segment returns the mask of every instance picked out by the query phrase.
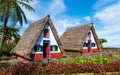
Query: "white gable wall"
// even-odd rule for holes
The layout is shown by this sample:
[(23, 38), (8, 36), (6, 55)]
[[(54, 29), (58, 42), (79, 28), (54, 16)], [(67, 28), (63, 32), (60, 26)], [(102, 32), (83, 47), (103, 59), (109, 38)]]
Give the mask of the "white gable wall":
[[(97, 48), (97, 45), (94, 38), (92, 31), (90, 29), (91, 35), (91, 43), (95, 43), (95, 47), (92, 47), (92, 49)], [(88, 38), (87, 36), (86, 43), (88, 43)], [(87, 49), (87, 47), (83, 47), (83, 49)]]
[[(44, 30), (42, 32), (39, 38), (38, 37), (38, 42), (37, 40), (36, 45), (40, 45), (43, 46), (43, 40), (49, 40), (50, 42), (50, 47), (51, 45), (55, 45), (59, 48), (58, 49), (57, 51), (50, 51), (50, 53), (53, 53), (60, 52), (60, 49), (56, 41), (52, 31), (51, 30), (50, 26), (47, 24), (46, 25), (44, 29), (50, 29), (49, 30), (49, 38), (44, 38)], [(39, 53), (43, 53), (41, 52), (35, 52), (34, 49), (33, 47), (32, 54)]]

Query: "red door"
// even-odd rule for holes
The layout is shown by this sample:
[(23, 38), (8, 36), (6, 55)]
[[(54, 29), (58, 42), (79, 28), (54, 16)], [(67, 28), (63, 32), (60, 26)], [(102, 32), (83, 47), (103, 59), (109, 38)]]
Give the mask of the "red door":
[(91, 50), (91, 42), (89, 40), (88, 45), (88, 52), (92, 51)]
[(49, 58), (50, 45), (51, 44), (47, 41), (46, 43), (46, 40), (43, 44), (44, 48), (43, 53), (43, 58)]

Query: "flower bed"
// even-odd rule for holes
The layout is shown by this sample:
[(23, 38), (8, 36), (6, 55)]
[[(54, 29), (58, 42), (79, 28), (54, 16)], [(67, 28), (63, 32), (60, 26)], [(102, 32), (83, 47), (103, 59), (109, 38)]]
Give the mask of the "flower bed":
[(113, 72), (120, 72), (120, 60), (116, 60), (118, 61), (113, 61), (105, 64), (89, 63), (84, 63), (78, 64), (74, 63), (64, 64), (50, 64), (46, 66), (44, 66), (41, 64), (31, 64), (33, 63), (29, 64), (24, 64), (16, 65), (12, 65), (8, 67), (1, 67), (0, 70), (1, 75), (43, 75), (54, 74), (52, 75), (59, 74), (66, 74), (81, 73), (98, 73)]

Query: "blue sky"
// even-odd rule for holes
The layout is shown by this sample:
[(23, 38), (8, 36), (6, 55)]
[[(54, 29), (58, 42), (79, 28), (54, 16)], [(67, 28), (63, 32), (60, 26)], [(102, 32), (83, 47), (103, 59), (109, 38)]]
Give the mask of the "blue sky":
[(105, 47), (120, 47), (120, 13), (120, 0), (32, 0), (34, 1), (29, 4), (32, 5), (34, 7), (35, 11), (36, 12), (31, 12), (27, 11), (24, 7), (23, 9), (25, 12), (28, 20), (28, 24), (26, 25), (25, 23), (24, 25), (21, 29), (20, 34), (23, 34), (24, 31), (29, 24), (34, 22), (40, 19), (48, 14), (50, 14), (52, 20), (57, 30), (59, 36), (61, 36), (65, 30), (69, 27), (81, 25), (93, 22), (94, 23), (94, 27), (99, 38), (103, 38), (107, 39), (108, 42), (103, 44)]

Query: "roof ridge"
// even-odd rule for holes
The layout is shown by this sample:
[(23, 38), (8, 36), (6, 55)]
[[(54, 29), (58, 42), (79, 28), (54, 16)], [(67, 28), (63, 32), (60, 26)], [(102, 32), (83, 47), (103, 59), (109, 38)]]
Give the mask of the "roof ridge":
[(70, 29), (81, 27), (88, 26), (89, 25), (91, 28), (93, 25), (93, 23), (89, 23), (85, 24), (84, 24), (72, 27), (68, 27), (67, 30)]
[(47, 15), (46, 16), (41, 18), (42, 19), (39, 19), (36, 21), (30, 24), (32, 24), (42, 20), (46, 20), (46, 22), (49, 18), (50, 20), (50, 15), (49, 14)]

